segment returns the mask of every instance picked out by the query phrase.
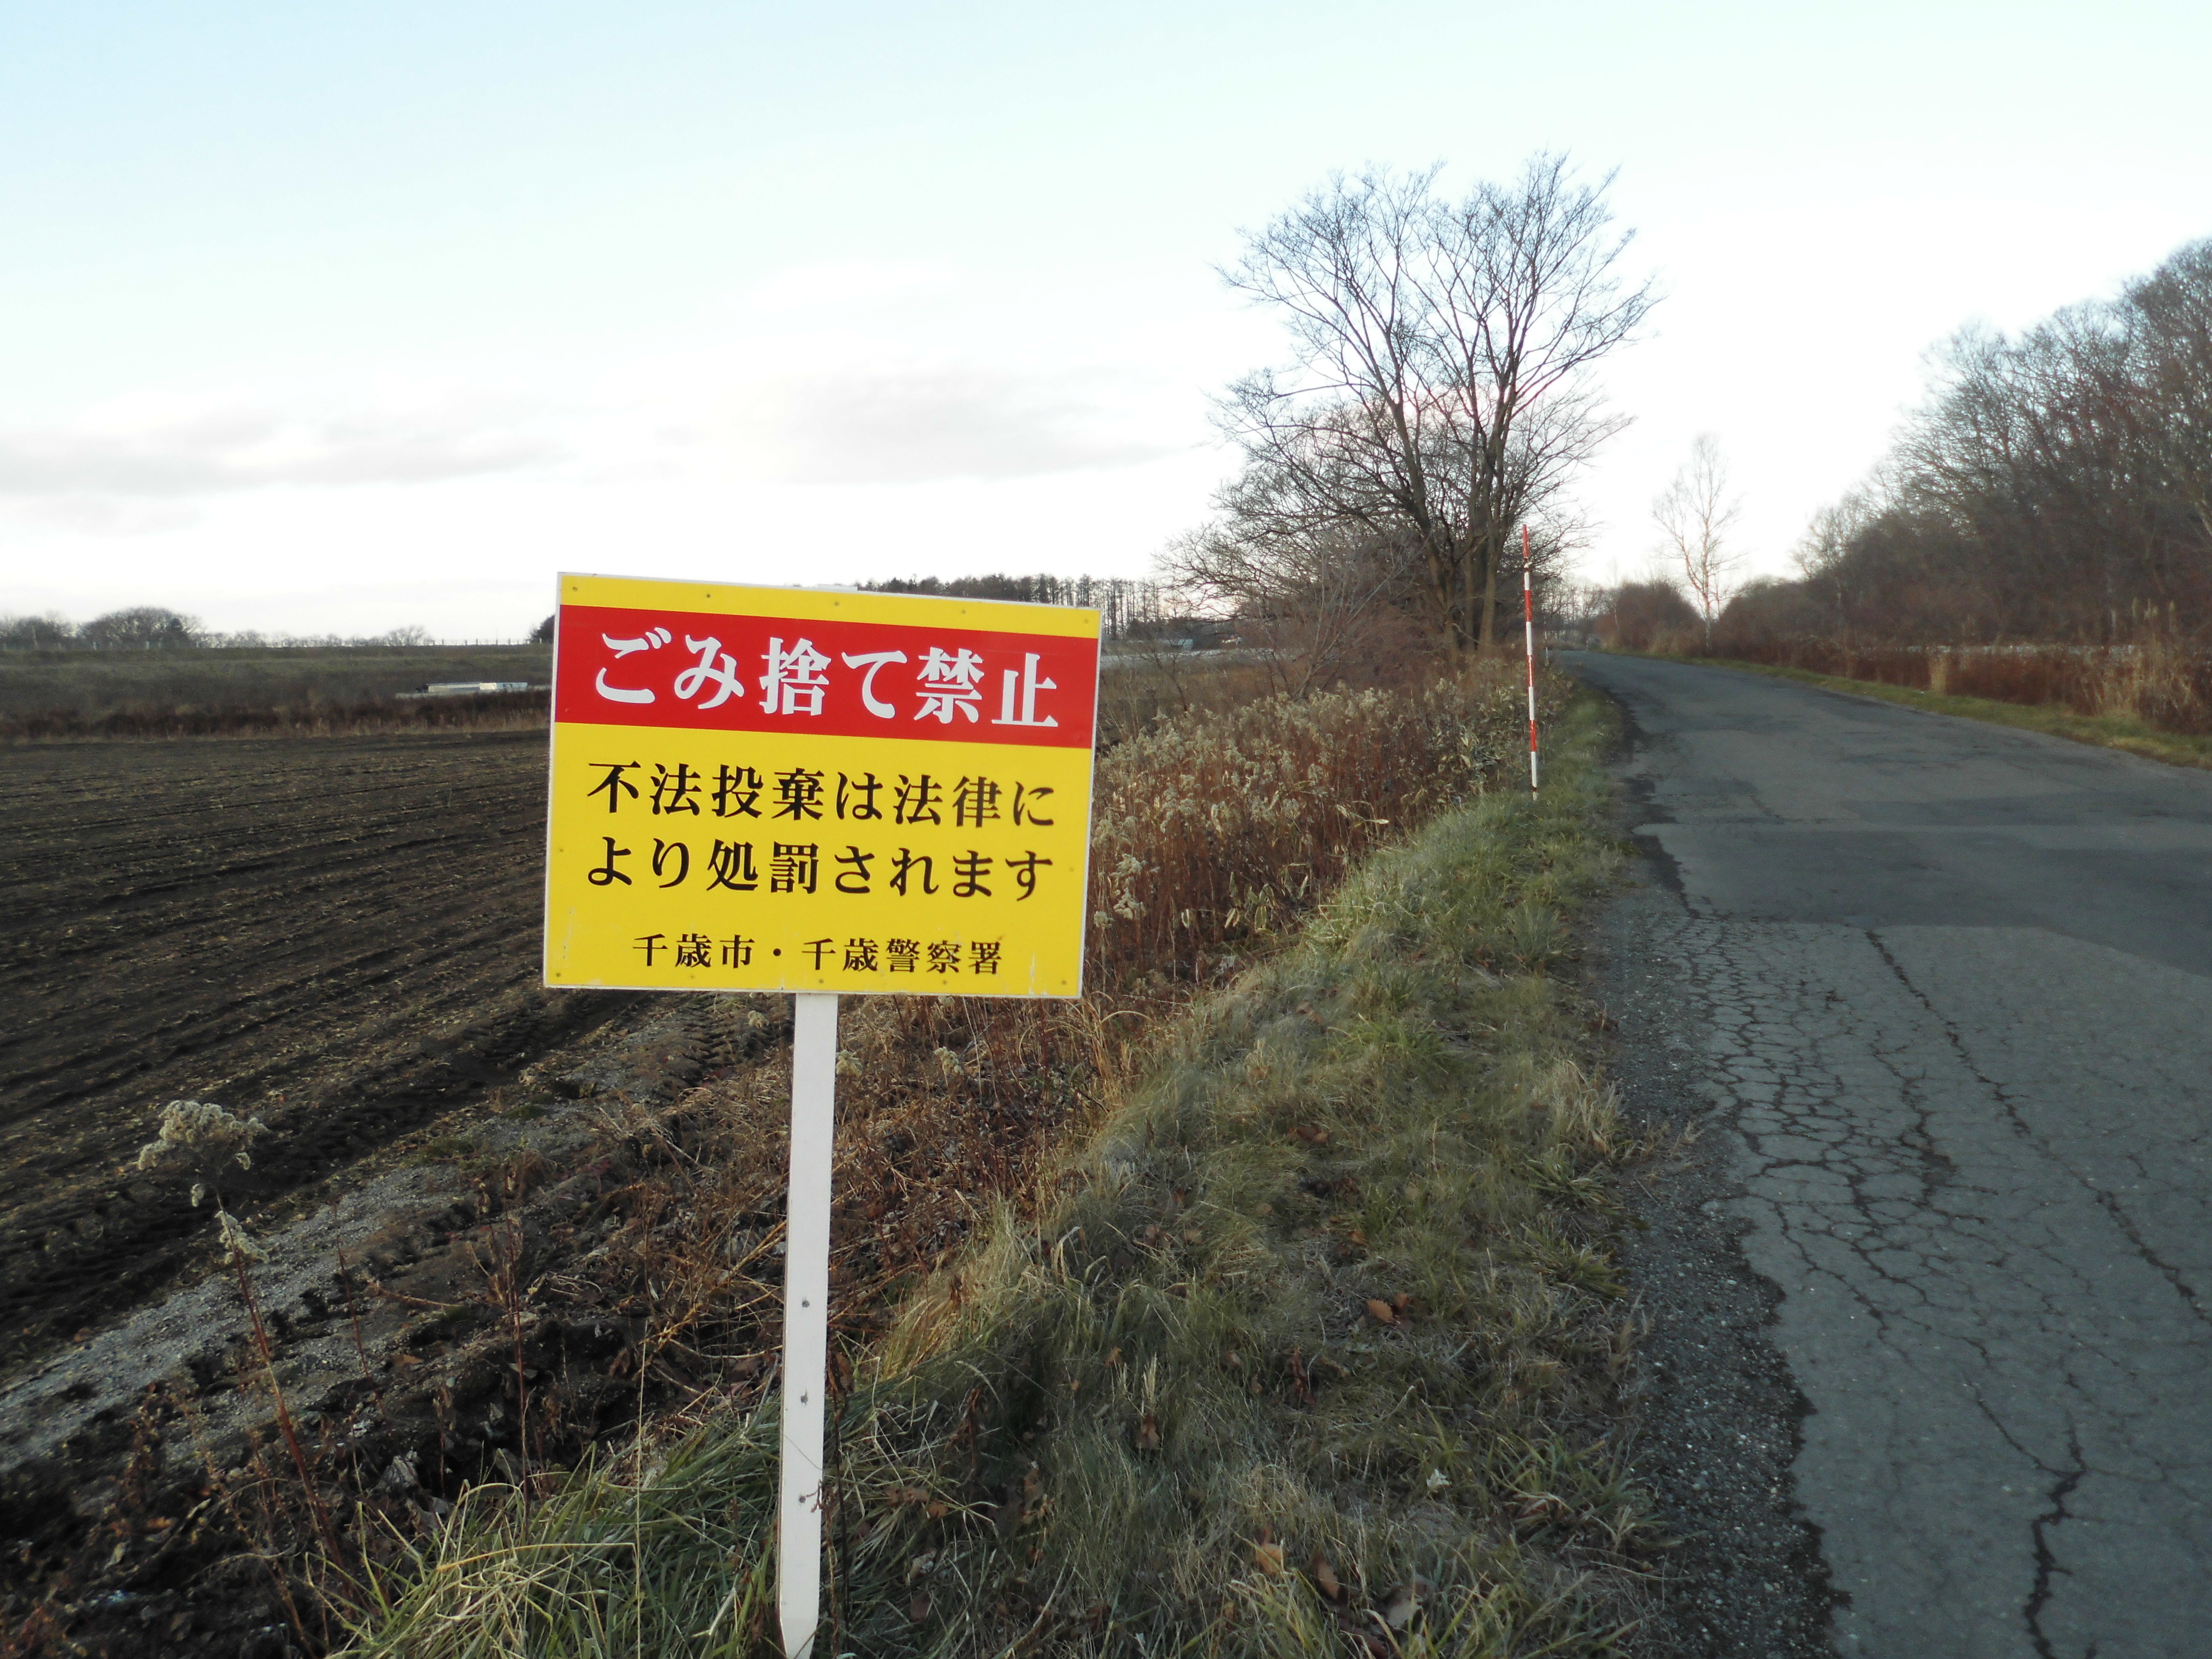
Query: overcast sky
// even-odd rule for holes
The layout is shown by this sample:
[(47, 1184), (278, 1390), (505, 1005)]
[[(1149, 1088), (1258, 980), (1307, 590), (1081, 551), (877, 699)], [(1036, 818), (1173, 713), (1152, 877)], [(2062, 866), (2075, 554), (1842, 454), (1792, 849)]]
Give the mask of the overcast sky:
[(2212, 6), (2189, 4), (1513, 5), (1006, 5), (442, 3), (143, 5), (0, 2), (0, 611), (88, 614), (129, 602), (166, 603), (224, 628), (512, 636), (549, 611), (557, 569), (797, 583), (1006, 569), (1141, 575), (1231, 465), (1206, 422), (1209, 394), (1282, 349), (1274, 325), (1237, 302), (1212, 271), (1255, 227), (1335, 169), (1444, 161), (1448, 187), (1514, 173), (1533, 149), (1566, 149), (1592, 177), (1618, 168), (1611, 200), (1668, 297), (1606, 380), (1632, 426), (1584, 479), (1593, 577), (1642, 571), (1652, 542), (1647, 508), (1698, 431), (1717, 433), (1746, 499), (1742, 539), (1758, 566), (1778, 568), (1808, 515), (1863, 474), (1918, 390), (1923, 352), (1970, 319), (2010, 326), (2112, 287), (2212, 227)]

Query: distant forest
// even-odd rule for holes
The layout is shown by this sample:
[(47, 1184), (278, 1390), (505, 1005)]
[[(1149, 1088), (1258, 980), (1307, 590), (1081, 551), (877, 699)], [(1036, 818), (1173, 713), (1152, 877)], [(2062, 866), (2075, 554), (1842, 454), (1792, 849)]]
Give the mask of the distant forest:
[[(407, 626), (374, 635), (270, 635), (254, 631), (228, 633), (206, 629), (197, 618), (163, 607), (139, 606), (118, 610), (78, 623), (58, 615), (0, 616), (0, 649), (73, 650), (139, 650), (369, 647), (422, 647), (439, 644), (422, 626)], [(550, 638), (550, 629), (533, 640), (541, 643)], [(465, 641), (469, 644), (514, 643), (510, 641)]]
[[(555, 619), (548, 615), (520, 641), (438, 641), (422, 626), (404, 627), (374, 635), (269, 635), (256, 632), (225, 633), (207, 629), (197, 618), (160, 606), (137, 606), (112, 611), (80, 623), (58, 615), (0, 616), (0, 649), (87, 650), (426, 647), (444, 644), (550, 643)], [(945, 596), (1085, 607), (1102, 611), (1106, 636), (1136, 640), (1215, 628), (1219, 624), (1171, 614), (1170, 591), (1155, 581), (1086, 576), (987, 574), (949, 579), (922, 577), (860, 584), (862, 591)]]
[[(1938, 348), (1927, 396), (1865, 484), (1815, 517), (1797, 553), (1798, 580), (1750, 582), (1727, 605), (1712, 632), (1717, 653), (1768, 656), (1790, 640), (1903, 646), (2128, 645), (2152, 638), (2212, 644), (2212, 238), (2185, 246), (2112, 299), (2072, 306), (2015, 335), (1969, 327)], [(1598, 630), (1639, 648), (1696, 629), (1695, 610), (1663, 580), (1594, 595), (1587, 614)]]
[(1190, 629), (1192, 619), (1173, 615), (1172, 592), (1161, 583), (1148, 580), (1087, 576), (1061, 577), (1048, 574), (1012, 575), (1000, 574), (947, 579), (924, 577), (887, 580), (860, 584), (863, 591), (1074, 606), (1100, 611), (1104, 634), (1110, 638), (1139, 639)]
[(2014, 337), (1977, 328), (1960, 332), (1942, 348), (1929, 393), (1870, 483), (1817, 518), (1801, 555), (1804, 580), (1747, 591), (1728, 611), (1727, 635), (1822, 632), (1910, 643), (2122, 642), (2152, 627), (2202, 637), (2212, 630), (2212, 238), (2185, 246), (2113, 300), (2074, 306)]

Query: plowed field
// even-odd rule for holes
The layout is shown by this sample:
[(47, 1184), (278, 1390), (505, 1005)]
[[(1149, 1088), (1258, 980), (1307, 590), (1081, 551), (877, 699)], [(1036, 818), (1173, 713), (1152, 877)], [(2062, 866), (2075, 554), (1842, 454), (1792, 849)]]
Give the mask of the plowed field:
[(193, 1245), (210, 1217), (131, 1166), (164, 1102), (189, 1096), (260, 1115), (273, 1128), (228, 1199), (250, 1214), (511, 1076), (534, 1054), (611, 1011), (606, 997), (545, 993), (537, 984), (544, 784), (544, 734), (500, 732), (377, 738), (73, 744), (0, 750), (0, 1328), (10, 1366), (163, 1287), (210, 1253)]

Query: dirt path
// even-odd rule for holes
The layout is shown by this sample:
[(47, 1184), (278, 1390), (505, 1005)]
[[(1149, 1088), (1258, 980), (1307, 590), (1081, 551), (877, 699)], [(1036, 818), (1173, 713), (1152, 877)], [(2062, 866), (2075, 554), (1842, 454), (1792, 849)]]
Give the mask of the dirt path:
[(181, 1096), (259, 1114), (273, 1128), (230, 1201), (253, 1213), (504, 1079), (612, 1006), (600, 996), (550, 996), (538, 987), (538, 911), (544, 817), (544, 737), (538, 733), (464, 733), (421, 738), (52, 744), (0, 752), (0, 910), (6, 926), (0, 975), (0, 1158), (9, 1176), (0, 1207), (0, 1323), (8, 1370), (167, 1287), (209, 1254), (192, 1246), (210, 1219), (130, 1164), (161, 1103)]

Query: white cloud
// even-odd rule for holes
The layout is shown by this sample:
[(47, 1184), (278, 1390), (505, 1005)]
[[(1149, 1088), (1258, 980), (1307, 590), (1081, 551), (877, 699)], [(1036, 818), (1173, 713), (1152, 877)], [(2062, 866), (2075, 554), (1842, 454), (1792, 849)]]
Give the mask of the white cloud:
[(747, 285), (733, 296), (729, 313), (733, 319), (852, 319), (862, 314), (879, 319), (887, 310), (927, 311), (972, 296), (977, 286), (973, 274), (947, 262), (848, 259), (808, 263), (784, 268)]
[(136, 527), (175, 520), (176, 514), (135, 511), (132, 503), (186, 501), (211, 495), (284, 486), (324, 487), (427, 483), (507, 471), (552, 459), (560, 451), (544, 437), (468, 408), (369, 409), (335, 413), (281, 409), (266, 404), (179, 407), (117, 406), (72, 424), (0, 429), (0, 498), (37, 504), (41, 515), (90, 528)]
[(155, 535), (188, 528), (200, 522), (203, 516), (197, 506), (183, 501), (62, 494), (20, 499), (14, 510), (21, 517), (81, 533), (103, 537)]
[[(739, 476), (758, 482), (810, 485), (919, 484), (1028, 478), (1139, 465), (1186, 449), (1205, 434), (1191, 419), (1189, 389), (1160, 361), (1161, 330), (1134, 316), (1107, 275), (1084, 283), (980, 271), (944, 263), (852, 260), (814, 264), (779, 272), (735, 292), (683, 362), (665, 362), (646, 398), (678, 416), (658, 424), (670, 448), (719, 447)], [(1091, 319), (1079, 336), (1067, 327), (1071, 314)], [(720, 389), (702, 399), (698, 387), (718, 382)], [(689, 463), (713, 465), (708, 454), (691, 454)]]
[(832, 370), (770, 385), (751, 399), (733, 422), (745, 470), (777, 481), (811, 484), (908, 483), (959, 479), (1006, 479), (1141, 465), (1187, 447), (1165, 440), (1129, 405), (1134, 391), (1101, 369), (1026, 374), (973, 366), (857, 372)]

